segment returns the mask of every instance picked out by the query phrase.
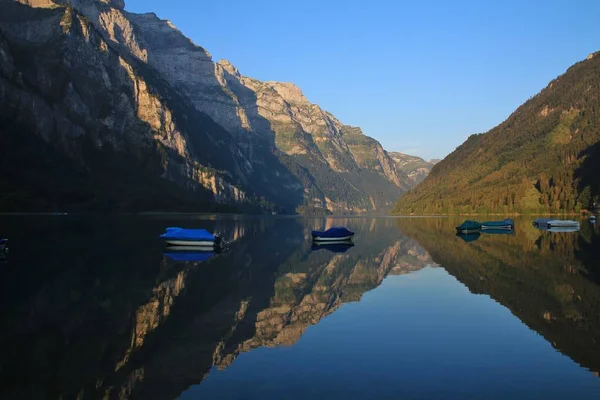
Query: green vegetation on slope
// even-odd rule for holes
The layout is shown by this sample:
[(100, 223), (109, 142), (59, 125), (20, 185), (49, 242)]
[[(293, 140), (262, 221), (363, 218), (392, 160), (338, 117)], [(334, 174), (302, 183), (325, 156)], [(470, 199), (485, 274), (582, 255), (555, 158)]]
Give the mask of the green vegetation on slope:
[(473, 135), (445, 159), (434, 167), (430, 175), (423, 183), (400, 199), (393, 211), (397, 214), (464, 213), (570, 213), (589, 208), (600, 197), (600, 179), (597, 173), (600, 161), (600, 53), (595, 53), (586, 60), (575, 64), (563, 75), (551, 82), (544, 90), (521, 106), (504, 122), (487, 133)]

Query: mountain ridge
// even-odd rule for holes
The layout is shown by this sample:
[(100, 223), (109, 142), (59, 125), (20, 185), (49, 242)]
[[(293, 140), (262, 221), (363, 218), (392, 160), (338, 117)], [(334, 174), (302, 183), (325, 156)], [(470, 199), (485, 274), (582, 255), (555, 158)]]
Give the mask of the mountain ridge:
[[(398, 168), (379, 142), (363, 134), (361, 129), (344, 125), (330, 113), (311, 103), (294, 84), (270, 81), (264, 82), (244, 76), (227, 60), (213, 61), (209, 52), (186, 37), (169, 21), (160, 19), (153, 13), (137, 14), (126, 11), (124, 2), (104, 0), (2, 0), (5, 15), (0, 26), (0, 33), (8, 38), (5, 54), (26, 53), (32, 59), (12, 64), (13, 71), (4, 75), (2, 85), (11, 89), (1, 99), (15, 114), (3, 123), (12, 126), (16, 121), (33, 120), (14, 129), (24, 129), (40, 137), (55, 150), (78, 160), (83, 174), (91, 169), (77, 142), (90, 139), (93, 148), (112, 146), (127, 159), (129, 152), (137, 153), (137, 160), (154, 159), (158, 166), (151, 172), (159, 178), (173, 182), (193, 194), (200, 193), (217, 203), (236, 206), (242, 204), (284, 212), (319, 210), (342, 213), (386, 212), (393, 206), (395, 200), (412, 185), (411, 179)], [(13, 101), (17, 91), (34, 94), (38, 109)], [(45, 80), (40, 80), (31, 70), (26, 86), (20, 86), (18, 75), (33, 67)], [(59, 75), (50, 72), (41, 51), (54, 61), (52, 68), (62, 71)], [(76, 133), (70, 136), (59, 131), (66, 122)], [(152, 155), (140, 156), (139, 143), (149, 150)], [(87, 65), (76, 57), (84, 55), (95, 65)], [(97, 115), (94, 110), (99, 106), (104, 115)], [(29, 50), (37, 42), (38, 52)], [(39, 90), (43, 84), (50, 90)], [(115, 115), (126, 110), (126, 115)]]
[(549, 83), (547, 87), (520, 106), (505, 121), (486, 133), (472, 135), (460, 146), (442, 161), (434, 166), (430, 174), (423, 182), (400, 199), (393, 211), (397, 214), (464, 213), (576, 213), (592, 208), (600, 199), (600, 183), (594, 171), (600, 170), (600, 114), (597, 109), (600, 102), (600, 57), (594, 52), (584, 60), (573, 65), (563, 74)]

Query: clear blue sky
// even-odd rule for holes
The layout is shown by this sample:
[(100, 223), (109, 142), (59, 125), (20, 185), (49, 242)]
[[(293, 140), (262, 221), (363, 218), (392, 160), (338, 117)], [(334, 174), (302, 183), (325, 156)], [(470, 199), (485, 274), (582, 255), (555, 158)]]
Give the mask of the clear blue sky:
[(600, 0), (497, 1), (487, 0), (456, 1), (442, 0), (401, 1), (305, 0), (300, 1), (272, 0), (241, 1), (126, 0), (126, 9), (135, 12), (154, 12), (161, 18), (170, 20), (196, 43), (206, 48), (216, 60), (226, 58), (239, 68), (242, 74), (263, 80), (277, 80), (296, 83), (310, 101), (333, 113), (345, 124), (360, 126), (365, 133), (381, 141), (386, 149), (411, 153), (427, 158), (442, 158), (464, 141), (469, 134), (484, 132), (499, 124), (516, 108), (570, 66), (600, 48)]

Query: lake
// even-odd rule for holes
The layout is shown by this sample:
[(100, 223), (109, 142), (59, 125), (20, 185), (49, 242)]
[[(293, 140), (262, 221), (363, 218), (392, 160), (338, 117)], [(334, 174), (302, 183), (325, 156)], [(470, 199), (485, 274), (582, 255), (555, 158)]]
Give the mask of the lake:
[[(308, 218), (233, 216), (149, 215), (139, 216), (0, 216), (0, 236), (9, 238), (9, 253), (0, 259), (1, 290), (0, 369), (0, 398), (5, 399), (175, 399), (281, 399), (346, 398), (460, 399), (553, 398), (597, 399), (600, 391), (600, 230), (583, 219), (580, 232), (558, 233), (536, 230), (528, 218), (517, 219), (515, 234), (456, 237), (453, 227), (462, 221), (456, 218)], [(222, 233), (230, 243), (228, 251), (218, 254), (182, 253), (168, 250), (157, 236), (168, 226), (195, 227)], [(311, 248), (310, 230), (343, 225), (356, 232), (355, 246), (348, 248)]]

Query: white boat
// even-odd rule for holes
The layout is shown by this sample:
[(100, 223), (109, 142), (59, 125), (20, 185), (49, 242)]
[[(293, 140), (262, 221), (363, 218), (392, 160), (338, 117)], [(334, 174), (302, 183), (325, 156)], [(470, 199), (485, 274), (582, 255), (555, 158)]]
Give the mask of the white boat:
[(534, 221), (533, 224), (535, 227), (542, 228), (557, 228), (562, 227), (579, 228), (581, 224), (577, 221), (569, 220), (561, 220), (545, 218), (539, 218)]
[(548, 228), (579, 228), (580, 226), (579, 222), (571, 220), (549, 220), (547, 223)]

